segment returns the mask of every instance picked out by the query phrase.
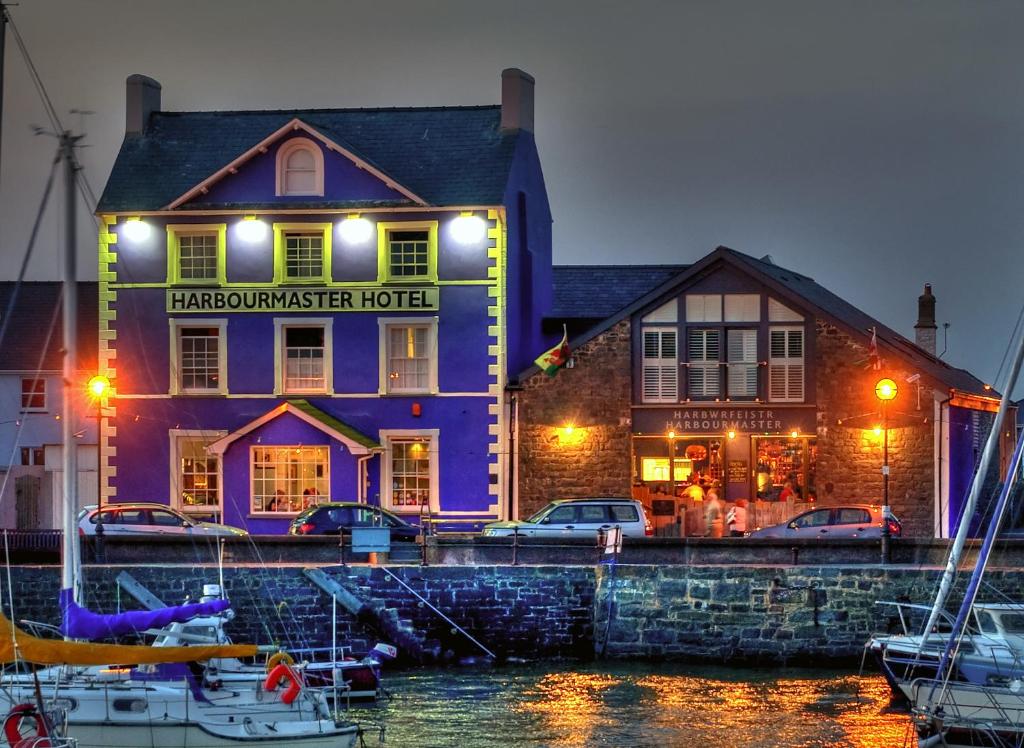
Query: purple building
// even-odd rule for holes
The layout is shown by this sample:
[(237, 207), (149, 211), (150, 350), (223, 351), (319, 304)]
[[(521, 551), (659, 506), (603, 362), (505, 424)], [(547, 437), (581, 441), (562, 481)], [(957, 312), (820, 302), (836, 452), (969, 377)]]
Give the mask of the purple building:
[(161, 112), (159, 83), (140, 75), (127, 78), (127, 133), (100, 203), (99, 280), (100, 367), (114, 383), (101, 440), (103, 501), (155, 500), (261, 533), (281, 532), (302, 507), (327, 499), (363, 501), (416, 517), (427, 512), (450, 523), (488, 521), (510, 515), (509, 413), (503, 396), (509, 372), (522, 370), (546, 346), (539, 321), (551, 304), (551, 218), (533, 131), (533, 78), (518, 69), (503, 71), (501, 106), (280, 111)]

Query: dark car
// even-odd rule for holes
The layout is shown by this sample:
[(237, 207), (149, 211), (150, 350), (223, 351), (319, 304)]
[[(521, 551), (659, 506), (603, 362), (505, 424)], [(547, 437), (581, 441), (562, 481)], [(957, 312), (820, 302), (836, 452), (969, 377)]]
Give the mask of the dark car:
[[(782, 538), (791, 539), (800, 537), (807, 538), (880, 538), (882, 533), (883, 508), (877, 505), (865, 504), (851, 504), (839, 506), (817, 508), (798, 515), (787, 523), (756, 529), (748, 536), (752, 538)], [(901, 536), (902, 527), (900, 521), (890, 513), (887, 520), (891, 537)]]
[(338, 535), (343, 529), (347, 535), (355, 527), (389, 527), (392, 542), (415, 542), (419, 533), (419, 528), (410, 524), (391, 512), (378, 507), (354, 502), (330, 502), (308, 508), (294, 518), (289, 528), (289, 534), (298, 535)]

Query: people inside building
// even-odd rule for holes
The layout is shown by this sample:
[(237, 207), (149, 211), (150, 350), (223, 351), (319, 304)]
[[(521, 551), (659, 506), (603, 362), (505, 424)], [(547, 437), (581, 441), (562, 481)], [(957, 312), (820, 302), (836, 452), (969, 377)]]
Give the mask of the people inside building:
[(787, 480), (783, 485), (783, 487), (779, 495), (779, 501), (787, 501), (792, 499), (795, 497), (795, 493), (793, 489), (793, 485), (791, 481)]
[(695, 502), (702, 502), (705, 497), (705, 479), (698, 477), (695, 472), (693, 481), (690, 486), (685, 490), (685, 496)]
[(729, 529), (729, 533), (731, 537), (742, 537), (746, 535), (747, 529), (747, 508), (748, 502), (744, 499), (739, 499), (726, 515), (726, 523)]
[(724, 505), (719, 498), (714, 482), (709, 489), (706, 497), (705, 504), (706, 536), (714, 538), (722, 538), (724, 535)]

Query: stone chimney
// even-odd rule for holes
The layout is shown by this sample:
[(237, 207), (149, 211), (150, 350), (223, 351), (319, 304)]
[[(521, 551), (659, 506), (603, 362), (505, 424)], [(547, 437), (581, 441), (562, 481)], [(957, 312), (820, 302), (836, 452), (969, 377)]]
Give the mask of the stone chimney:
[(126, 83), (126, 135), (142, 135), (146, 132), (151, 114), (160, 110), (161, 102), (161, 86), (156, 80), (140, 74), (133, 74), (128, 77)]
[(931, 284), (925, 284), (923, 294), (918, 297), (918, 318), (915, 329), (916, 344), (932, 355), (936, 355), (936, 335), (937, 327), (935, 317), (935, 308), (936, 300), (932, 293)]
[(533, 133), (534, 127), (534, 95), (535, 79), (527, 73), (517, 68), (510, 68), (502, 71), (501, 129), (505, 131), (512, 131), (523, 130)]

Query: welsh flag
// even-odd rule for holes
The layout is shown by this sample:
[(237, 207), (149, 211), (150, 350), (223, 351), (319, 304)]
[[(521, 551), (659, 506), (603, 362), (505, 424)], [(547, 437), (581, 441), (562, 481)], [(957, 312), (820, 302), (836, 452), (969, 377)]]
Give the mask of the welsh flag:
[(567, 329), (563, 325), (563, 337), (561, 341), (535, 359), (535, 364), (549, 376), (555, 376), (558, 370), (566, 365), (568, 361), (570, 351), (567, 336)]
[(882, 362), (878, 352), (876, 329), (875, 329), (874, 325), (871, 329), (872, 333), (868, 349), (868, 362), (872, 370), (878, 371), (882, 369)]

